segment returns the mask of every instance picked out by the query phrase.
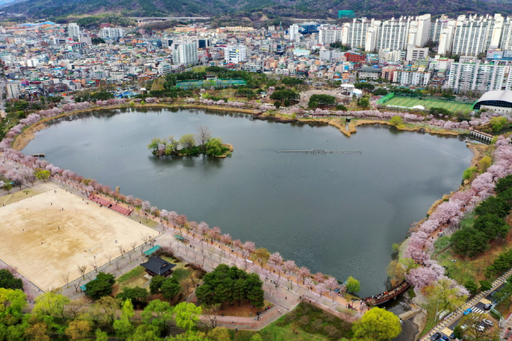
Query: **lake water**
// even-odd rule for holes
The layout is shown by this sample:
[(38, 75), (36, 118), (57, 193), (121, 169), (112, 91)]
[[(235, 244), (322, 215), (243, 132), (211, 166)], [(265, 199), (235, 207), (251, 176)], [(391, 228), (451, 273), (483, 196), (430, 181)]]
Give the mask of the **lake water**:
[[(38, 133), (24, 150), (26, 154), (45, 153), (48, 161), (64, 169), (69, 169), (113, 188), (119, 185), (123, 195), (131, 194), (163, 209), (172, 210), (185, 215), (191, 220), (207, 222), (211, 227), (218, 226), (235, 239), (251, 240), (273, 252), (279, 251), (285, 259), (294, 259), (298, 265), (335, 276), (341, 281), (352, 275), (361, 281), (361, 296), (384, 291), (387, 277), (385, 269), (391, 259), (391, 245), (403, 241), (412, 222), (422, 219), (433, 202), (460, 185), (463, 171), (469, 166), (472, 154), (461, 138), (443, 137), (410, 132), (398, 132), (393, 128), (382, 126), (359, 127), (357, 133), (348, 139), (333, 127), (284, 124), (255, 120), (240, 114), (221, 114), (199, 110), (151, 110), (140, 112), (128, 110), (122, 114), (96, 113), (79, 119), (62, 121)], [(156, 159), (147, 148), (152, 138), (172, 136), (178, 138), (185, 134), (196, 133), (200, 125), (208, 125), (214, 136), (234, 145), (232, 158), (220, 159), (201, 157)], [(276, 153), (276, 150), (298, 150), (320, 149), (342, 151), (362, 151), (362, 154), (337, 154), (321, 155)]]

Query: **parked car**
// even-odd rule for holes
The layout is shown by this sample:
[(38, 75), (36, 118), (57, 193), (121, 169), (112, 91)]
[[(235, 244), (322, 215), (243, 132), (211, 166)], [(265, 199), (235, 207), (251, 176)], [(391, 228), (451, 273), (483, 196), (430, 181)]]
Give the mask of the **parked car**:
[(483, 319), (482, 322), (486, 325), (490, 327), (492, 327), (494, 325), (492, 321), (485, 319)]
[(447, 336), (443, 335), (442, 338), (443, 341), (449, 341), (449, 338)]
[(441, 338), (441, 334), (438, 332), (434, 334), (433, 334), (430, 339), (432, 341), (436, 341), (440, 339)]
[(481, 324), (476, 323), (472, 326), (478, 331), (483, 332), (485, 329), (485, 327)]
[(490, 303), (484, 305), (484, 310), (490, 310), (492, 306), (492, 304)]
[(470, 314), (471, 312), (472, 314), (472, 310), (473, 309), (469, 308), (465, 310), (463, 314), (466, 315)]

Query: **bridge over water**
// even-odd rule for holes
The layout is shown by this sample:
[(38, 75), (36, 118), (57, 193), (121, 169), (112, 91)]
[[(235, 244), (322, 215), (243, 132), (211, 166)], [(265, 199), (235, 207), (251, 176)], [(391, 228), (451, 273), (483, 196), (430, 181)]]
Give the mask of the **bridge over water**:
[(310, 150), (276, 150), (277, 153), (296, 153), (317, 154), (326, 155), (329, 154), (362, 154), (362, 151), (333, 151), (317, 149), (312, 149)]

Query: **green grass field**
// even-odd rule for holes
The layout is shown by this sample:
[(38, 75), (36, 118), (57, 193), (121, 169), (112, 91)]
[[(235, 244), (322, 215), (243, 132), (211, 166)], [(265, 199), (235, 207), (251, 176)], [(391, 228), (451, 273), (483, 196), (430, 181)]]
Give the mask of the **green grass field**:
[(421, 105), (427, 109), (434, 107), (438, 107), (446, 109), (452, 112), (460, 111), (466, 113), (471, 110), (472, 104), (467, 103), (453, 102), (431, 99), (423, 99), (408, 97), (395, 96), (383, 104), (385, 105), (400, 106), (404, 107), (411, 108), (417, 105)]

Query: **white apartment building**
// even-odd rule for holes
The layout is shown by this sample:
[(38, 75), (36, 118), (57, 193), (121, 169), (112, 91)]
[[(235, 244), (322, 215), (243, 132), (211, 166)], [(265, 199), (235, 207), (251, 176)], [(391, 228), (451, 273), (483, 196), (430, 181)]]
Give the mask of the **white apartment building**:
[(299, 25), (295, 24), (294, 24), (289, 27), (289, 40), (292, 41), (300, 41)]
[(18, 99), (21, 94), (21, 82), (19, 81), (9, 81), (6, 83), (7, 93), (7, 99)]
[(407, 45), (409, 33), (409, 29), (411, 24), (411, 17), (400, 17), (397, 21), (394, 17), (390, 20), (383, 21), (380, 27), (379, 33), (379, 38), (377, 41), (377, 49), (379, 50), (383, 49), (396, 50), (404, 50)]
[(510, 17), (509, 16), (503, 24), (503, 27), (501, 35), (500, 45), (500, 49), (505, 50), (512, 50), (512, 18)]
[(464, 14), (457, 18), (457, 22), (453, 39), (453, 43), (451, 53), (457, 55), (477, 55), (480, 53), (485, 52), (490, 44), (495, 23), (493, 19), (473, 16), (466, 18)]
[(70, 23), (68, 26), (68, 36), (71, 38), (79, 38), (80, 36), (80, 27), (75, 23)]
[(115, 39), (123, 37), (125, 34), (123, 28), (117, 28), (105, 27), (99, 32), (99, 36), (104, 39)]
[(484, 92), (489, 91), (506, 89), (507, 90), (512, 90), (509, 88), (512, 84), (512, 75), (509, 71), (509, 66), (494, 64), (482, 64), (478, 62), (476, 63), (453, 63), (451, 64), (449, 77), (446, 86), (457, 91), (475, 90)]
[(246, 46), (241, 44), (236, 44), (238, 45), (229, 45), (224, 49), (225, 53), (224, 52), (226, 64), (227, 63), (233, 63), (237, 64), (237, 63), (245, 61), (247, 57), (247, 50)]
[(342, 28), (337, 26), (333, 26), (329, 25), (330, 26), (322, 26), (318, 28), (319, 32), (318, 37), (318, 43), (324, 45), (329, 45), (329, 44), (342, 41)]
[(431, 28), (431, 14), (423, 14), (425, 15), (418, 16), (413, 20), (411, 21), (410, 26), (408, 40), (408, 45), (412, 45), (415, 47), (423, 47), (428, 42), (430, 34)]
[(197, 42), (193, 41), (182, 42), (176, 43), (176, 48), (173, 54), (173, 63), (176, 65), (194, 65), (198, 63)]
[(342, 40), (342, 45), (348, 45), (354, 48), (365, 48), (366, 35), (368, 28), (374, 25), (374, 19), (368, 20), (370, 19), (364, 18), (355, 18), (352, 23), (346, 23), (343, 25)]
[(430, 81), (431, 72), (414, 71), (396, 70), (393, 74), (393, 82), (398, 83), (403, 86), (427, 86)]
[(452, 50), (453, 39), (455, 31), (456, 21), (452, 20), (446, 22), (444, 26), (441, 30), (439, 37), (438, 53), (441, 55), (445, 55), (449, 54)]

